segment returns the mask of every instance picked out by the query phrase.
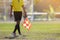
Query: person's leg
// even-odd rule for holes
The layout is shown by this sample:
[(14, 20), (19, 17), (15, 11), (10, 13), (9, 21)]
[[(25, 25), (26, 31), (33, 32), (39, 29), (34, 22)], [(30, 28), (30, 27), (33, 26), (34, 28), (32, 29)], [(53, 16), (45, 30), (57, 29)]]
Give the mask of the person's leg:
[(18, 28), (17, 19), (18, 17), (17, 12), (14, 11), (14, 17), (16, 24), (12, 34), (14, 36), (16, 36), (16, 31)]
[(19, 26), (22, 16), (22, 12), (14, 12), (14, 16), (16, 23), (15, 29), (14, 29), (13, 33), (16, 33), (16, 30), (18, 30), (18, 32), (21, 36), (20, 27)]
[(20, 21), (17, 21), (18, 27), (17, 25), (17, 29), (20, 36), (21, 35), (20, 26), (19, 27)]
[(17, 28), (18, 30), (18, 26), (17, 21), (15, 27), (15, 28), (13, 32), (14, 33), (16, 33)]
[(21, 35), (20, 26), (19, 27), (22, 16), (22, 12), (18, 12), (18, 17), (17, 18), (18, 20), (17, 21), (18, 27), (17, 28), (19, 35)]

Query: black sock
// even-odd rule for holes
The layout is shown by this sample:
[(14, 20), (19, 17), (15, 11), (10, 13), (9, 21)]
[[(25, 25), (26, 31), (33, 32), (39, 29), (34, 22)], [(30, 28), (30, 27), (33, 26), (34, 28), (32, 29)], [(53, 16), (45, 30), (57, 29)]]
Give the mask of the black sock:
[(13, 32), (14, 34), (18, 28), (16, 27), (18, 26), (17, 23)]
[(19, 23), (17, 29), (18, 27), (18, 31), (19, 35), (21, 35), (20, 28)]

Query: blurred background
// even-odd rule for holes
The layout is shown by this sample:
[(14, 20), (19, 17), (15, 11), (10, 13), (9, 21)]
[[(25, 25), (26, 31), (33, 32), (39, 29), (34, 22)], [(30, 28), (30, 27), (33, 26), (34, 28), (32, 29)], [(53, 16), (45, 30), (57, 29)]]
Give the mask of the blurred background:
[[(60, 20), (60, 0), (24, 0), (24, 4), (26, 8), (28, 17), (31, 21), (43, 21), (41, 20), (45, 21), (45, 20), (49, 21), (56, 20)], [(11, 0), (0, 0), (0, 23), (2, 21), (6, 22), (4, 21), (13, 21), (14, 18), (12, 17), (11, 19), (9, 15), (10, 11), (10, 8)]]

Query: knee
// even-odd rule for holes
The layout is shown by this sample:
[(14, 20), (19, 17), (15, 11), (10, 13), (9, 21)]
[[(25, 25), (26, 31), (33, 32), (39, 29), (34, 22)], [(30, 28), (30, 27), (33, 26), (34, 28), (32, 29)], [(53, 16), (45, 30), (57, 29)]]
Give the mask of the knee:
[(20, 21), (15, 22), (18, 24), (20, 24)]

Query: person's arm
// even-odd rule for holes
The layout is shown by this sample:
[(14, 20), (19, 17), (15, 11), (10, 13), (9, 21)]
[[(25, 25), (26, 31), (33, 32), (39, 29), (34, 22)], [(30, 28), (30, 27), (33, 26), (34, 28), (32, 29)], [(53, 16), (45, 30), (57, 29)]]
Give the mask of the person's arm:
[(24, 5), (22, 6), (23, 10), (24, 14), (23, 13), (25, 19), (27, 17), (27, 13), (25, 9)]
[(12, 6), (10, 4), (10, 17), (12, 17)]

